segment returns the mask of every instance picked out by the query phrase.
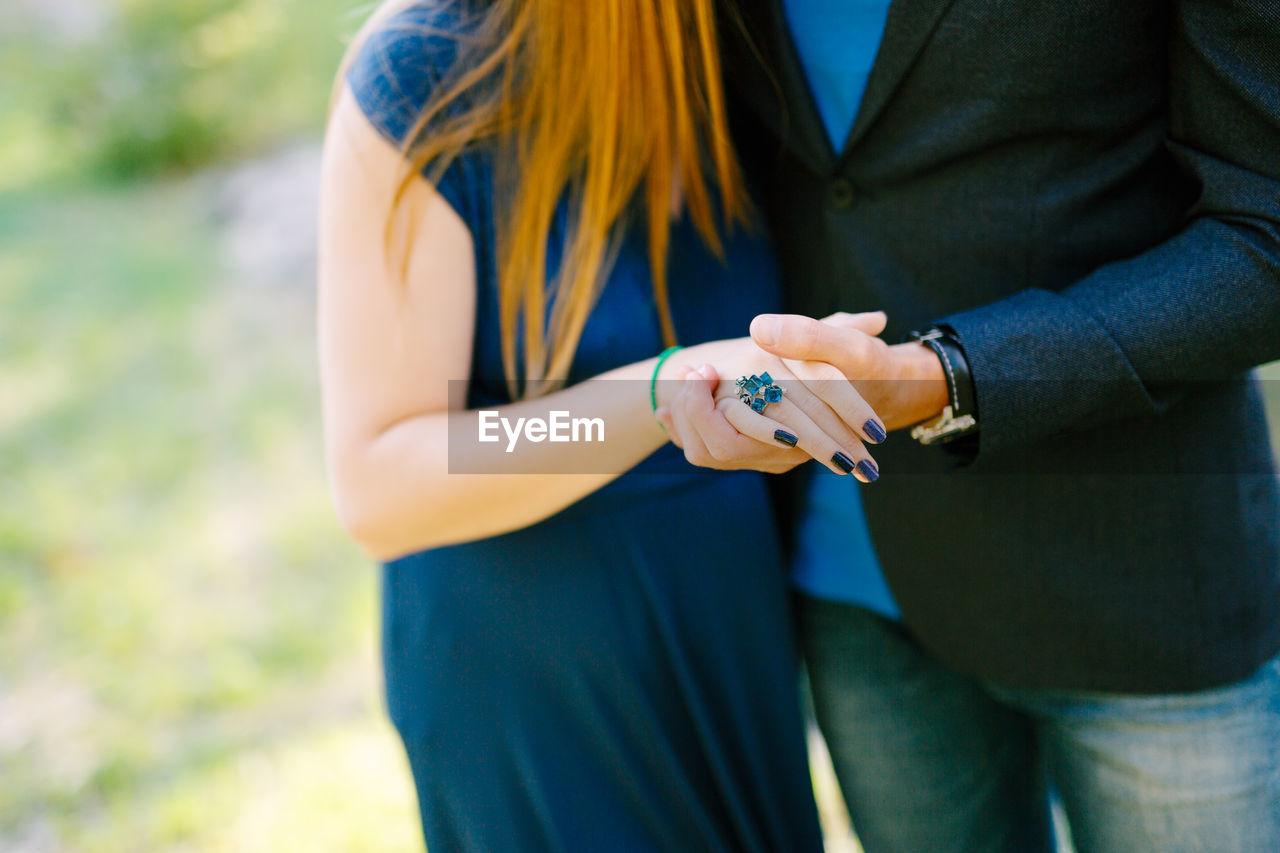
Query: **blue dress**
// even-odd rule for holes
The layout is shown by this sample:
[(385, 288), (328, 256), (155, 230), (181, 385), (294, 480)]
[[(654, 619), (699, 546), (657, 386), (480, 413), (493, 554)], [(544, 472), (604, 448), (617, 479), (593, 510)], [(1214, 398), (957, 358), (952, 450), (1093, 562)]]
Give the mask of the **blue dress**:
[[(383, 652), (388, 707), (411, 762), (428, 850), (451, 851), (820, 851), (822, 847), (808, 769), (783, 566), (762, 476), (695, 469), (669, 444), (621, 478), (541, 523), (493, 538), (406, 555), (383, 565)], [(691, 224), (673, 224), (669, 271), (673, 318), (682, 344), (744, 335), (753, 315), (780, 305), (775, 266), (761, 232), (731, 234), (723, 263), (706, 251)], [(388, 138), (398, 142), (454, 57), (458, 20), (426, 5), (398, 15), (368, 39), (347, 79), (365, 115)], [(628, 233), (577, 349), (571, 382), (655, 355), (662, 347), (642, 232)], [(477, 307), (469, 407), (492, 406), (509, 401), (502, 378), (494, 265), (491, 162), (477, 149), (453, 164), (436, 186), (471, 230), (476, 255)]]

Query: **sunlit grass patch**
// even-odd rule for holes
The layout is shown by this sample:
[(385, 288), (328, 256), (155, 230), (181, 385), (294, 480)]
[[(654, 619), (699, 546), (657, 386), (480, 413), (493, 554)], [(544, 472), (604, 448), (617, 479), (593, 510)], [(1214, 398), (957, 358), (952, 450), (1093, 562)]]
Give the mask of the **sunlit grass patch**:
[[(336, 527), (322, 473), (309, 279), (259, 293), (226, 276), (205, 183), (0, 199), (0, 481), (0, 849), (36, 837), (53, 849), (412, 849), (417, 830), (409, 782), (395, 742), (379, 715), (374, 644), (375, 572)], [(287, 790), (271, 794), (272, 813), (261, 812), (267, 778)]]

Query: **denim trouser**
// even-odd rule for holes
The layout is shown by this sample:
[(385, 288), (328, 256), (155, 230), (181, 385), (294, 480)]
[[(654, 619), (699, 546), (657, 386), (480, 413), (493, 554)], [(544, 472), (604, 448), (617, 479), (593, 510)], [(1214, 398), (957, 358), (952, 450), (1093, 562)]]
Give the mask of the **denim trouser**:
[(1005, 688), (957, 673), (928, 658), (897, 624), (859, 607), (798, 596), (801, 639), (809, 670), (817, 720), (827, 742), (854, 828), (867, 853), (935, 851), (1053, 851), (1048, 785), (1058, 794), (1078, 853), (1141, 853), (1145, 851), (1211, 851), (1215, 853), (1280, 851), (1280, 657), (1239, 683), (1192, 694), (1143, 696)]

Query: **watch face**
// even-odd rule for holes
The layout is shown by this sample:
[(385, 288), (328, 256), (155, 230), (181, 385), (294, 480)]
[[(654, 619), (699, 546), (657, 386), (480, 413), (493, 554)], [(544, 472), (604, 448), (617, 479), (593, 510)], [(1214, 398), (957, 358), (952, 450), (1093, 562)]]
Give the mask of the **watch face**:
[(908, 333), (908, 338), (915, 341), (924, 342), (935, 340), (943, 336), (944, 332), (937, 328), (932, 328), (922, 331), (913, 331)]
[(918, 425), (911, 430), (911, 437), (923, 444), (943, 443), (975, 432), (977, 428), (977, 422), (973, 415), (963, 415), (959, 417), (954, 417), (952, 407), (947, 405), (939, 417), (931, 421)]

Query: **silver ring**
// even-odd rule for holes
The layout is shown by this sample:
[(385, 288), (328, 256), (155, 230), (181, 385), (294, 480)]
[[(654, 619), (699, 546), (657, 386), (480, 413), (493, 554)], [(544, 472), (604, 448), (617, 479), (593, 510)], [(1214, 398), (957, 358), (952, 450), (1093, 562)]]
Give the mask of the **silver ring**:
[(766, 372), (760, 375), (743, 376), (735, 380), (739, 399), (757, 413), (763, 413), (769, 404), (776, 403), (782, 399), (783, 389), (778, 385), (774, 383), (770, 374)]

